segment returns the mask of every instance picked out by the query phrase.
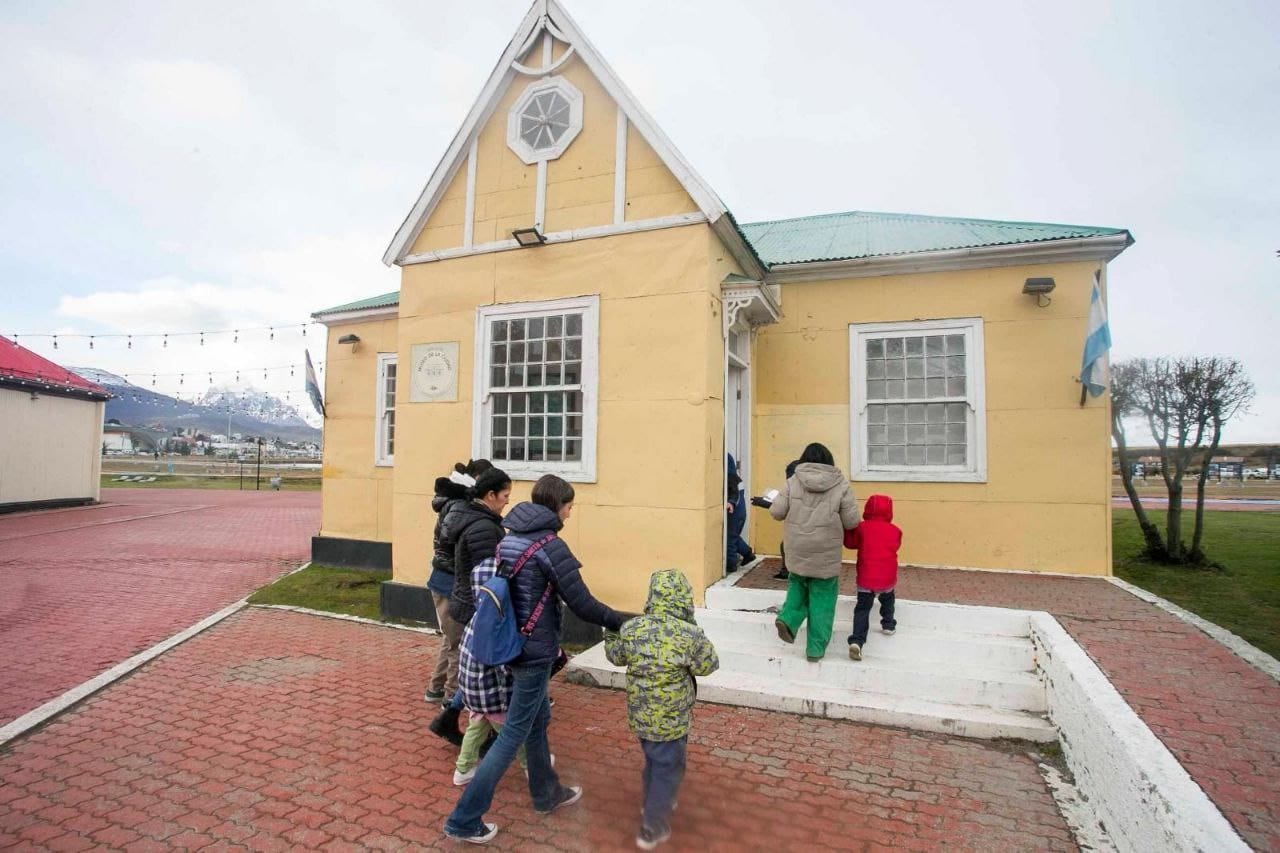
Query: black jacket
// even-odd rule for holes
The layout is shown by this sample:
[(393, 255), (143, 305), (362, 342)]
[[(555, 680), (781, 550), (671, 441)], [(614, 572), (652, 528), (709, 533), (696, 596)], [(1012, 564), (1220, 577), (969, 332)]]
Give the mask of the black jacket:
[(470, 501), (460, 505), (446, 516), (443, 534), (447, 540), (454, 544), (454, 581), (449, 603), (449, 615), (460, 625), (466, 626), (474, 613), (474, 602), (471, 580), (471, 570), (484, 559), (493, 557), (502, 534), (500, 516), (478, 501)]
[(451, 596), (453, 583), (453, 543), (448, 541), (444, 535), (446, 518), (450, 513), (466, 503), (466, 487), (442, 476), (435, 481), (435, 492), (431, 505), (437, 516), (433, 536), (433, 548), (432, 569), (427, 586), (432, 592), (445, 596)]
[[(626, 617), (594, 598), (580, 575), (581, 565), (564, 541), (557, 536), (535, 553), (511, 584), (512, 601), (518, 624), (522, 627), (527, 623), (545, 589), (550, 585), (553, 592), (522, 653), (513, 664), (551, 663), (558, 656), (561, 625), (560, 601), (564, 602), (582, 620), (617, 632)], [(516, 505), (502, 523), (508, 532), (502, 541), (500, 551), (503, 564), (509, 570), (529, 546), (549, 533), (556, 533), (563, 525), (557, 514), (543, 506), (526, 502)]]

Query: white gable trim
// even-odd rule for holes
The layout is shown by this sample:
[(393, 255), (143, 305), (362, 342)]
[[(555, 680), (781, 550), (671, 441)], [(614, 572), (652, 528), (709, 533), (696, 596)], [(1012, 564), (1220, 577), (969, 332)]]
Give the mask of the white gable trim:
[(411, 247), (448, 186), (463, 164), (471, 139), (489, 119), (512, 79), (521, 72), (517, 61), (532, 48), (539, 34), (545, 31), (565, 42), (572, 48), (694, 201), (705, 218), (745, 271), (758, 276), (764, 273), (752, 250), (726, 216), (727, 209), (712, 190), (698, 175), (624, 85), (567, 13), (556, 0), (535, 0), (506, 48), (457, 134), (383, 256), (384, 264), (403, 264)]

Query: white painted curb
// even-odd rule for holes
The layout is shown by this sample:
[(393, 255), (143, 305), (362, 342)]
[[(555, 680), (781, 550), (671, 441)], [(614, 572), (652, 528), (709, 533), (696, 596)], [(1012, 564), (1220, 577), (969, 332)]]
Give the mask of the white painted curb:
[(1190, 624), (1226, 647), (1233, 653), (1252, 666), (1280, 682), (1280, 661), (1249, 643), (1237, 635), (1188, 611), (1169, 601), (1119, 578), (1112, 577), (1107, 579), (1136, 597), (1148, 602)]
[(439, 630), (426, 627), (411, 626), (385, 622), (348, 614), (343, 614), (290, 605), (268, 604), (250, 604), (249, 607), (262, 609), (279, 610), (352, 622), (380, 627), (413, 632), (436, 636), (442, 635)]
[(247, 603), (242, 599), (117, 665), (55, 698), (0, 728), (0, 746), (67, 710), (84, 699), (114, 682), (169, 650), (215, 625), (245, 607)]
[(1032, 612), (1030, 619), (1038, 664), (1047, 688), (1050, 720), (1058, 727), (1066, 759), (1078, 790), (1084, 794), (1117, 849), (1127, 851), (1249, 851), (1248, 847), (1220, 811), (1164, 745), (1119, 694), (1105, 675), (1050, 613)]

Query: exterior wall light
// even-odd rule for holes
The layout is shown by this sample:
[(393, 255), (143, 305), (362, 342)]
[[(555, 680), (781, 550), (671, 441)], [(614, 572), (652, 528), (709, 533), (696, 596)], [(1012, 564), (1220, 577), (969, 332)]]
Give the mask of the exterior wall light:
[(525, 248), (543, 245), (546, 243), (546, 238), (536, 226), (531, 228), (517, 229), (511, 232), (513, 237), (520, 246)]
[(1025, 280), (1022, 293), (1036, 296), (1038, 306), (1047, 307), (1051, 302), (1049, 295), (1055, 288), (1056, 284), (1052, 277), (1032, 277)]
[(354, 354), (361, 339), (357, 334), (347, 334), (342, 336), (338, 340), (339, 345), (350, 344)]

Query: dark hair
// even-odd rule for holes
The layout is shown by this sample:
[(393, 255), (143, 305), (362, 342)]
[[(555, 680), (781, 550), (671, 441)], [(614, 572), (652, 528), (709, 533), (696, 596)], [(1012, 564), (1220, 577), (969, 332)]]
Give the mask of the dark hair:
[(504, 471), (491, 465), (482, 471), (476, 479), (476, 483), (468, 491), (468, 497), (474, 500), (483, 498), (492, 492), (499, 492), (511, 486), (511, 479)]
[(834, 459), (830, 450), (825, 445), (815, 442), (806, 446), (800, 458), (800, 463), (815, 463), (829, 465), (834, 465)]
[(544, 506), (557, 513), (567, 504), (572, 503), (575, 498), (575, 491), (572, 485), (556, 475), (546, 474), (536, 481), (531, 494), (532, 503)]
[(459, 473), (475, 478), (485, 471), (494, 467), (492, 463), (486, 459), (474, 459), (465, 464), (456, 463), (454, 469)]

